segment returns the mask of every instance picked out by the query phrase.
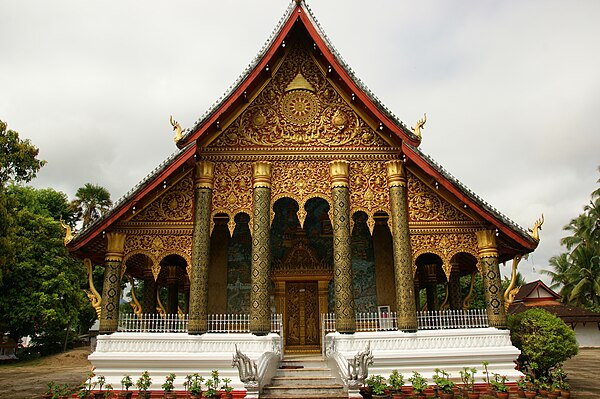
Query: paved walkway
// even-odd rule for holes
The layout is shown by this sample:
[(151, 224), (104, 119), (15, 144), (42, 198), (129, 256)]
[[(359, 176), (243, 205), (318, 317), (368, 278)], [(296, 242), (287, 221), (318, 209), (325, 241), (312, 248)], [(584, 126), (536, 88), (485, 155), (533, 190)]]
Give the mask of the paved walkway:
[(572, 391), (572, 398), (600, 398), (600, 347), (593, 349), (581, 349), (579, 354), (565, 363), (564, 368), (568, 376), (568, 380), (571, 385)]

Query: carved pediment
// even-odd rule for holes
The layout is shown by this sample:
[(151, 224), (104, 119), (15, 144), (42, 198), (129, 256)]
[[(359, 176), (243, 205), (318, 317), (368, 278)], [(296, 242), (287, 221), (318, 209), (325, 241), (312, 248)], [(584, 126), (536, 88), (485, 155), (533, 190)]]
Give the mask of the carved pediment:
[(134, 222), (161, 222), (192, 221), (193, 201), (193, 183), (192, 174), (188, 173), (185, 177), (171, 187), (166, 187), (168, 188), (130, 220)]
[(318, 258), (313, 248), (311, 248), (306, 237), (302, 235), (294, 241), (294, 245), (289, 250), (287, 254), (279, 261), (274, 262), (271, 273), (275, 276), (281, 276), (317, 274), (333, 274), (332, 266), (325, 261)]
[(380, 136), (364, 122), (350, 105), (327, 80), (325, 74), (316, 63), (309, 48), (303, 43), (292, 43), (282, 63), (264, 89), (209, 147), (213, 149), (231, 149), (247, 147), (293, 147), (304, 146), (313, 148), (322, 147), (326, 148), (353, 147), (371, 148), (389, 146)]
[(470, 221), (473, 220), (455, 207), (438, 193), (427, 185), (412, 173), (408, 173), (408, 198), (409, 220), (412, 222), (435, 222)]

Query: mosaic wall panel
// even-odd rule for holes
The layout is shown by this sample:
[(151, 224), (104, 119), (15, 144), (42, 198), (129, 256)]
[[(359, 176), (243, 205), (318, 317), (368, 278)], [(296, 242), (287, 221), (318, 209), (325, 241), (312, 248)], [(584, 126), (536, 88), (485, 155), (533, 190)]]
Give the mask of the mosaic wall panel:
[(237, 223), (227, 251), (227, 313), (233, 313), (238, 314), (250, 312), (251, 270), (251, 262), (252, 242), (247, 215), (239, 215), (236, 219)]
[(359, 220), (355, 222), (352, 234), (352, 261), (353, 287), (355, 306), (356, 312), (377, 312), (377, 298), (375, 268), (373, 243), (369, 229), (366, 223), (366, 217), (359, 217)]

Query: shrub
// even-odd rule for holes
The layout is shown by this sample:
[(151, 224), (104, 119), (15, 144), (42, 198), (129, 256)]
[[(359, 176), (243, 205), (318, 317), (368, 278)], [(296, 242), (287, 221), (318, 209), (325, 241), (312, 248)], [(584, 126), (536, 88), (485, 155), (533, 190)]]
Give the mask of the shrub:
[(511, 331), (511, 338), (514, 345), (522, 351), (518, 359), (519, 369), (537, 378), (549, 376), (553, 368), (559, 366), (566, 360), (578, 353), (578, 347), (575, 337), (575, 333), (559, 318), (541, 309), (531, 309), (522, 313), (509, 317), (509, 327)]

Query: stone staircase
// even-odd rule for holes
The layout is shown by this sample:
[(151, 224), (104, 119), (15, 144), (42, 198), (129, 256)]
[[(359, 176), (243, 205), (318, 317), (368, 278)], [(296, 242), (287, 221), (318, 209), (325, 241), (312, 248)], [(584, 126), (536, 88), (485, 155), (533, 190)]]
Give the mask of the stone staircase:
[(337, 383), (330, 369), (320, 355), (318, 356), (305, 356), (298, 355), (294, 356), (285, 356), (281, 362), (276, 374), (271, 380), (271, 384), (264, 387), (260, 398), (279, 399), (290, 399), (294, 398), (309, 399), (333, 399), (348, 398), (347, 392), (345, 392), (342, 385)]

